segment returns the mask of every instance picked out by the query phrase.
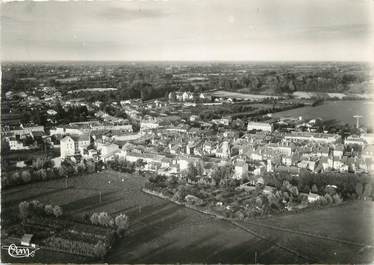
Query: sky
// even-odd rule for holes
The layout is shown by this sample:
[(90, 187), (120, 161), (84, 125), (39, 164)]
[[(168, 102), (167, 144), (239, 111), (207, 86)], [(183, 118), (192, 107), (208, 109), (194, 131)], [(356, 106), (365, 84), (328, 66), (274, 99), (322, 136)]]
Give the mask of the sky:
[(1, 57), (3, 61), (103, 60), (144, 61), (152, 60), (161, 61), (276, 61), (367, 61), (374, 57), (373, 45), (374, 29), (373, 19), (374, 11), (374, 0), (368, 0), (157, 0), (139, 0), (137, 1), (119, 1), (21, 2), (3, 2), (1, 6)]

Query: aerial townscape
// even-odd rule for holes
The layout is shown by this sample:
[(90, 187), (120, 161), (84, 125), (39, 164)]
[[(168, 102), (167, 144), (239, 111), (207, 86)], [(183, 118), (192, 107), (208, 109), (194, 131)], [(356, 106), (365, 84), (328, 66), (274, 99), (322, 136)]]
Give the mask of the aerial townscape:
[(374, 264), (374, 75), (374, 21), (371, 17), (374, 1), (320, 0), (198, 0), (162, 0), (114, 1), (2, 1), (1, 6), (1, 167), (1, 211), (0, 264), (67, 264)]
[[(238, 261), (254, 262), (254, 258), (263, 262), (273, 260), (275, 255), (281, 255), (280, 261), (300, 262), (339, 261), (333, 252), (322, 254), (318, 248), (313, 249), (297, 242), (318, 244), (323, 243), (344, 252), (356, 261), (370, 261), (371, 248), (365, 249), (365, 230), (353, 240), (343, 219), (349, 217), (348, 223), (360, 222), (370, 211), (374, 194), (372, 174), (374, 170), (374, 134), (368, 122), (369, 114), (362, 106), (371, 104), (373, 97), (366, 88), (371, 83), (367, 65), (338, 63), (257, 64), (245, 63), (159, 63), (50, 64), (37, 63), (33, 64), (6, 64), (3, 68), (2, 111), (2, 176), (3, 240), (28, 240), (44, 249), (58, 252), (62, 261), (81, 261), (104, 260), (110, 262), (130, 262), (147, 261), (141, 252), (150, 251), (155, 247), (136, 244), (140, 236), (144, 242), (178, 240), (189, 226), (198, 226), (203, 240), (214, 230), (222, 230), (220, 240), (233, 240), (224, 226), (233, 226), (247, 233), (246, 238), (257, 242), (249, 245), (251, 255), (238, 256)], [(195, 260), (181, 253), (169, 256), (168, 262), (179, 260), (190, 262), (201, 260), (205, 250), (194, 250)], [(206, 261), (223, 262), (232, 258), (229, 249), (213, 257)], [(348, 112), (325, 112), (326, 105), (330, 109), (349, 108)], [(149, 262), (161, 262), (161, 255), (149, 256)], [(161, 232), (177, 229), (178, 236), (169, 231), (166, 240)], [(50, 254), (46, 253), (40, 260), (47, 261)], [(303, 109), (308, 109), (306, 117), (302, 116)], [(285, 222), (289, 215), (292, 223)], [(341, 226), (333, 225), (341, 220)]]

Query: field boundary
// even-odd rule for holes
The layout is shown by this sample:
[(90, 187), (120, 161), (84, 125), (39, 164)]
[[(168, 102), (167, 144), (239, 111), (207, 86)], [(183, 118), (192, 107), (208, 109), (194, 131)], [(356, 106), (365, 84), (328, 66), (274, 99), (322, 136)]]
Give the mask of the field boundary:
[(295, 230), (287, 228), (265, 224), (261, 224), (257, 222), (249, 221), (244, 221), (244, 223), (246, 223), (270, 229), (275, 230), (297, 234), (298, 234), (311, 237), (333, 241), (340, 243), (357, 246), (369, 248), (374, 248), (374, 246), (363, 243), (342, 239), (330, 237), (325, 235), (318, 234)]
[(261, 235), (237, 222), (223, 216), (202, 210), (192, 206), (183, 203), (177, 202), (162, 194), (158, 192), (153, 191), (146, 189), (142, 189), (143, 192), (169, 201), (180, 206), (183, 206), (190, 209), (197, 211), (197, 212), (212, 216), (218, 219), (223, 220), (257, 237), (261, 239), (269, 242), (273, 244), (277, 247), (281, 249), (285, 250), (296, 256), (300, 257), (305, 260), (309, 262), (318, 262), (318, 259), (315, 257), (311, 257), (307, 256), (287, 247), (275, 242), (275, 241)]

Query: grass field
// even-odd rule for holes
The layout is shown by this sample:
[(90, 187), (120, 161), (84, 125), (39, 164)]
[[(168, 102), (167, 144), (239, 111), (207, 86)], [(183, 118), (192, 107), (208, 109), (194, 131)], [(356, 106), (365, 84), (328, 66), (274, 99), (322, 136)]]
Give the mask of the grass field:
[[(145, 181), (142, 177), (109, 171), (99, 173), (68, 180), (69, 189), (64, 188), (65, 180), (55, 180), (47, 182), (35, 183), (3, 191), (2, 196), (3, 218), (16, 213), (18, 203), (23, 200), (37, 199), (43, 202), (61, 205), (66, 213), (79, 217), (86, 212), (106, 211), (110, 213), (126, 213), (130, 219), (130, 229), (127, 236), (113, 247), (105, 261), (111, 263), (255, 263), (254, 257), (257, 252), (257, 262), (264, 263), (301, 263), (317, 261), (322, 262), (332, 261), (349, 263), (349, 257), (354, 256), (357, 262), (368, 262), (368, 251), (348, 244), (340, 244), (336, 242), (292, 233), (279, 231), (273, 228), (263, 227), (253, 224), (246, 224), (246, 226), (262, 236), (260, 237), (239, 228), (223, 220), (219, 220), (150, 195), (144, 193), (140, 190)], [(363, 243), (372, 242), (372, 238), (366, 238), (363, 224), (368, 222), (373, 216), (365, 213), (373, 206), (368, 202), (358, 202), (355, 204), (294, 215), (264, 219), (259, 223), (280, 227), (324, 233), (330, 232), (332, 236), (348, 239)], [(67, 255), (56, 255), (59, 260), (54, 260), (55, 255), (45, 255), (41, 252), (37, 262), (78, 262)], [(358, 233), (354, 232), (351, 227), (361, 226)], [(302, 253), (307, 259), (299, 257), (294, 253)], [(344, 223), (344, 227), (339, 227), (338, 219)], [(324, 248), (329, 250), (327, 254), (323, 253)], [(101, 190), (101, 203), (98, 199)], [(344, 230), (348, 231), (344, 238)], [(355, 211), (362, 212), (359, 216)], [(331, 250), (337, 253), (331, 255)], [(356, 219), (351, 215), (358, 215)], [(279, 247), (284, 246), (287, 250)]]

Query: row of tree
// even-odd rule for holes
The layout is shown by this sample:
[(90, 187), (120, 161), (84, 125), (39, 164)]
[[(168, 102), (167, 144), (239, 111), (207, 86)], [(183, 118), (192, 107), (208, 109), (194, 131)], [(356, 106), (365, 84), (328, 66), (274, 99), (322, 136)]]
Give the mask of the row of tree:
[(33, 182), (46, 181), (54, 179), (72, 177), (79, 176), (86, 173), (93, 173), (97, 171), (102, 169), (103, 164), (101, 161), (97, 162), (92, 160), (82, 160), (79, 164), (71, 160), (67, 159), (62, 162), (60, 167), (54, 167), (54, 164), (52, 160), (48, 160), (44, 162), (39, 162), (42, 161), (38, 158), (34, 164), (28, 168), (17, 170), (11, 173), (3, 172), (3, 175), (1, 176), (2, 184), (3, 188), (25, 184)]
[(90, 223), (94, 225), (99, 225), (116, 229), (116, 232), (118, 236), (122, 237), (127, 230), (129, 226), (129, 221), (128, 217), (124, 214), (120, 214), (114, 217), (114, 218), (106, 212), (96, 213), (95, 211), (89, 218)]
[(291, 175), (286, 173), (267, 173), (263, 175), (266, 184), (277, 188), (281, 188), (284, 181), (287, 180), (301, 191), (306, 193), (311, 192), (322, 195), (326, 194), (326, 187), (333, 185), (337, 186), (337, 190), (344, 199), (365, 199), (374, 196), (373, 189), (373, 182), (370, 176), (366, 174), (349, 173), (327, 172), (316, 174), (306, 171), (302, 171), (300, 176)]
[(44, 204), (37, 200), (30, 201), (32, 202), (24, 201), (20, 202), (18, 206), (19, 210), (19, 215), (22, 220), (26, 220), (28, 217), (37, 216), (52, 216), (59, 217), (63, 215), (63, 211), (61, 207), (57, 205), (45, 204)]

